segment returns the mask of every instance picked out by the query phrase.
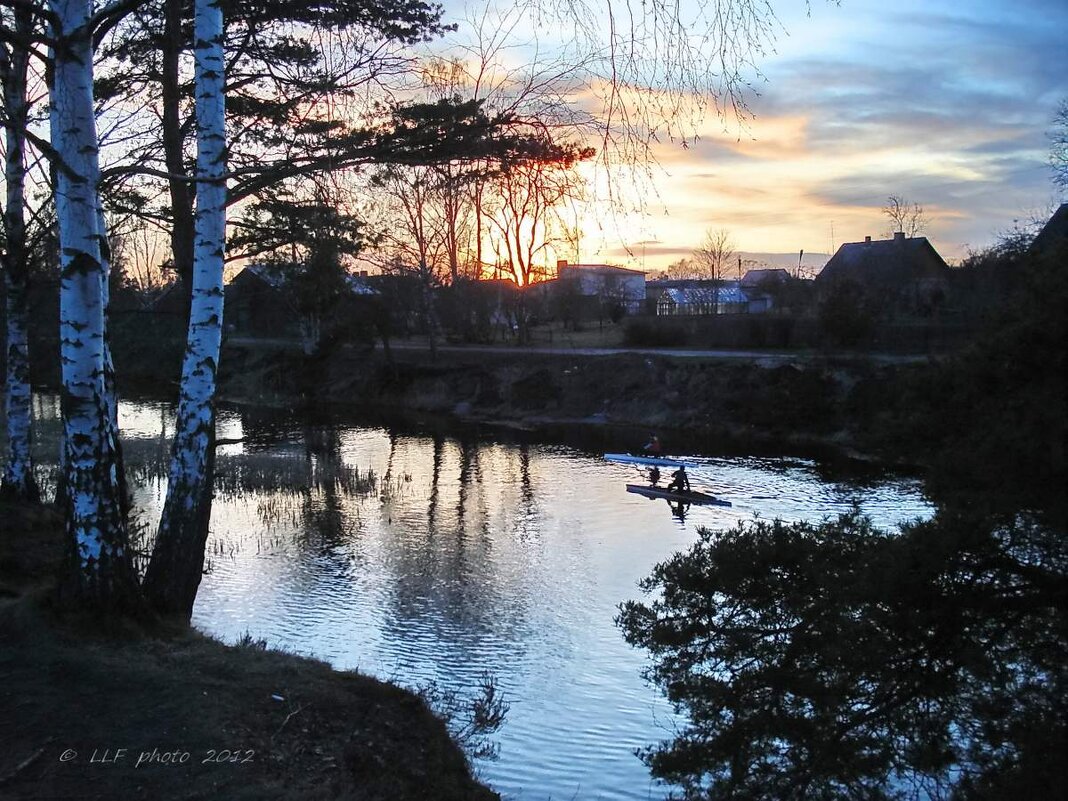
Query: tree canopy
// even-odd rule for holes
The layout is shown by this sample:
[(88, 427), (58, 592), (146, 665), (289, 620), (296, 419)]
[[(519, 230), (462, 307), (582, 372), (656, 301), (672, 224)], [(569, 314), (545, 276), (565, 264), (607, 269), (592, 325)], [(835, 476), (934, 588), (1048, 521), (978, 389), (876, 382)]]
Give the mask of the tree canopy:
[(1067, 745), (1068, 644), (1064, 624), (1066, 558), (1058, 535), (1023, 517), (1002, 525), (948, 514), (903, 527), (901, 533), (882, 532), (856, 513), (820, 524), (756, 521), (719, 533), (702, 530), (698, 544), (657, 566), (642, 586), (655, 600), (624, 604), (619, 620), (628, 642), (648, 649), (654, 661), (647, 674), (689, 720), (676, 737), (644, 752), (654, 774), (682, 785), (688, 799), (858, 799), (1054, 797), (1063, 778), (1055, 757)]

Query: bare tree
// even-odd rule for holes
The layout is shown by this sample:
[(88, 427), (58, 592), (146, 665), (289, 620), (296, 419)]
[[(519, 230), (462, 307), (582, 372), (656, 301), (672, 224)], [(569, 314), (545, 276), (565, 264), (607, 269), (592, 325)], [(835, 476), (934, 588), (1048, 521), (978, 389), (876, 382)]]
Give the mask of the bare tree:
[(922, 235), (927, 229), (929, 221), (922, 206), (912, 202), (901, 196), (892, 195), (887, 198), (887, 204), (882, 208), (882, 212), (889, 220), (890, 226), (885, 235), (890, 238), (895, 232), (903, 232), (907, 238), (911, 238)]
[(1050, 153), (1050, 163), (1053, 173), (1053, 183), (1068, 191), (1068, 99), (1063, 99), (1053, 120), (1053, 127), (1050, 133), (1051, 144)]
[(490, 191), (494, 194), (489, 220), (497, 262), (505, 267), (516, 284), (523, 287), (547, 277), (549, 269), (545, 254), (555, 245), (566, 245), (570, 240), (569, 229), (562, 213), (567, 204), (581, 195), (582, 179), (574, 169), (577, 162), (593, 155), (591, 150), (571, 150), (558, 159), (546, 160), (530, 160), (510, 166), (493, 182)]
[(693, 262), (700, 277), (718, 281), (723, 279), (724, 272), (733, 259), (735, 253), (734, 244), (730, 234), (727, 230), (722, 228), (714, 230), (710, 229), (706, 231), (705, 237), (701, 245), (693, 251)]
[(700, 268), (692, 258), (685, 257), (675, 261), (668, 265), (664, 272), (664, 277), (670, 280), (682, 280), (697, 279), (701, 277), (700, 272)]

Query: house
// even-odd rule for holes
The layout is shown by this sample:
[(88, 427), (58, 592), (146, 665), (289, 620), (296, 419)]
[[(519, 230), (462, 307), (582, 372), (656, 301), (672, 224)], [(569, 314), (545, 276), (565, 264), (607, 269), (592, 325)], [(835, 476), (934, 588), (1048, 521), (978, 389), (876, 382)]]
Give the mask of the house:
[(604, 306), (619, 306), (629, 313), (636, 313), (641, 311), (646, 298), (646, 281), (645, 272), (641, 271), (604, 264), (570, 264), (565, 260), (560, 260), (557, 264), (560, 286), (584, 298), (597, 298)]
[[(316, 316), (310, 309), (321, 304), (311, 302), (307, 296), (310, 286), (298, 287), (295, 279), (303, 274), (300, 267), (291, 265), (248, 265), (225, 286), (225, 319), (227, 329), (240, 335), (278, 337), (293, 336), (304, 333), (309, 315)], [(357, 275), (345, 274), (343, 278), (344, 294), (341, 299), (346, 305), (374, 299), (380, 294), (367, 280), (366, 274)]]
[(281, 270), (269, 268), (263, 265), (251, 265), (240, 271), (225, 287), (225, 304), (224, 319), (228, 330), (245, 336), (268, 336), (279, 337), (296, 335), (299, 331), (299, 317), (292, 293), (286, 293), (287, 278)]
[(749, 269), (739, 283), (744, 290), (757, 290), (786, 283), (792, 279), (787, 270), (780, 268), (774, 269)]
[(863, 242), (848, 243), (841, 245), (816, 278), (816, 284), (822, 296), (844, 288), (862, 293), (884, 309), (910, 313), (928, 314), (944, 301), (949, 278), (949, 268), (926, 237), (906, 237), (903, 232), (896, 232), (891, 240), (874, 240), (867, 236)]

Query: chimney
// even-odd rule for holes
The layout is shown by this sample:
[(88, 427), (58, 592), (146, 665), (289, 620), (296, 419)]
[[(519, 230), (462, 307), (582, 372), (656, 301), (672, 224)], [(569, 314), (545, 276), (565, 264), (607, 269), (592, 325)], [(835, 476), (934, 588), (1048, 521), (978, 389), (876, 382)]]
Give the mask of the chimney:
[(869, 243), (872, 241), (871, 236), (865, 236), (865, 243)]
[(563, 268), (568, 266), (568, 259), (557, 259), (557, 270), (558, 272)]
[(894, 233), (893, 237), (895, 241), (905, 241), (905, 232), (899, 231)]

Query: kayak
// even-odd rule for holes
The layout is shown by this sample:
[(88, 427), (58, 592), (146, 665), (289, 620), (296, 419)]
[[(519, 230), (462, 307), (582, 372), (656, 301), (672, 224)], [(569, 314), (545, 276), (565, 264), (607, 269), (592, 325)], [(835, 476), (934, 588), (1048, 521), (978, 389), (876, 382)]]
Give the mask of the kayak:
[(622, 453), (605, 453), (603, 458), (608, 461), (660, 467), (684, 467), (691, 468), (695, 466), (694, 464), (672, 459), (660, 457), (640, 456)]
[(672, 501), (702, 505), (712, 505), (728, 507), (733, 506), (730, 502), (702, 492), (692, 490), (688, 491), (675, 491), (669, 490), (664, 487), (632, 484), (627, 484), (626, 488), (628, 492), (639, 494), (651, 498), (662, 498)]

